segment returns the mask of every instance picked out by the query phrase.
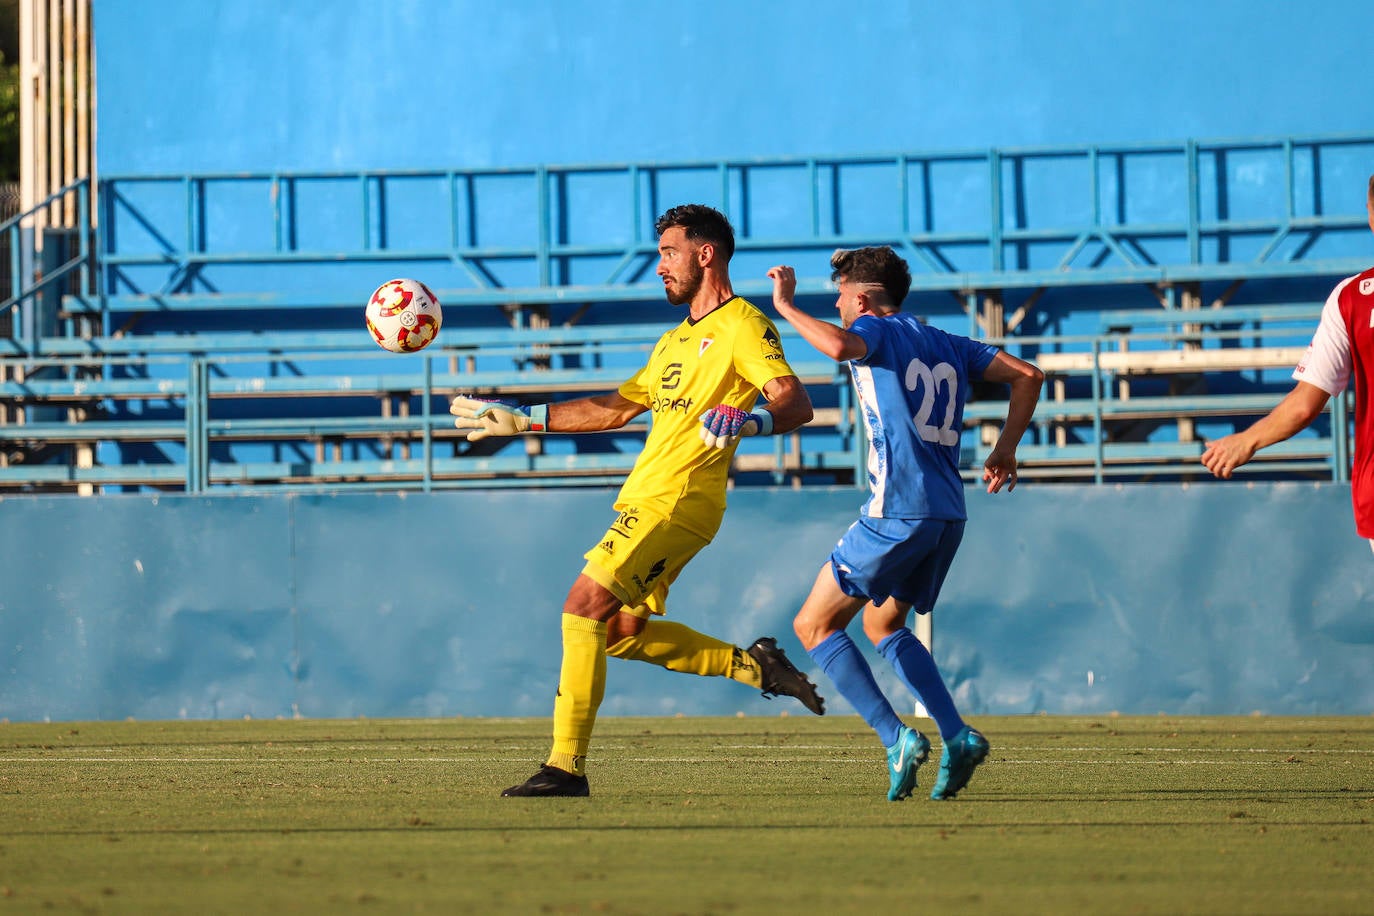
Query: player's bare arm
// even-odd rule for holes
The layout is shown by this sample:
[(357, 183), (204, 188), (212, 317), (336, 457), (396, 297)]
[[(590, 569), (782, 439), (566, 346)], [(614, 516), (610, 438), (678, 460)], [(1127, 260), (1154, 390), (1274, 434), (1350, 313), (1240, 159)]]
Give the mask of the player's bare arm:
[(525, 408), (509, 406), (500, 402), (460, 395), (452, 399), (450, 406), (456, 428), (467, 431), (467, 440), (475, 442), (491, 436), (510, 436), (551, 431), (568, 432), (602, 431), (620, 428), (632, 418), (645, 411), (648, 407), (625, 398), (618, 391), (555, 404), (538, 404)]
[(795, 306), (796, 275), (793, 267), (778, 264), (766, 273), (773, 281), (773, 303), (780, 316), (795, 328), (805, 340), (823, 354), (839, 362), (863, 357), (867, 352), (867, 345), (861, 337), (836, 325), (811, 316)]
[(767, 402), (767, 407), (773, 418), (773, 434), (780, 434), (792, 431), (810, 422), (814, 415), (814, 410), (809, 394), (800, 379), (793, 375), (777, 377), (765, 384), (762, 393)]
[(557, 432), (586, 432), (618, 429), (648, 409), (645, 405), (625, 398), (618, 391), (602, 394), (549, 405), (549, 430)]
[(1270, 413), (1245, 430), (1206, 443), (1206, 448), (1200, 459), (1202, 464), (1218, 478), (1229, 479), (1234, 471), (1250, 461), (1256, 452), (1270, 445), (1286, 440), (1308, 426), (1324, 409), (1330, 397), (1329, 393), (1310, 383), (1300, 381)]
[(1000, 351), (984, 372), (983, 380), (1009, 385), (1010, 391), (1008, 413), (1000, 434), (984, 464), (983, 481), (988, 484), (987, 493), (998, 493), (1004, 485), (1010, 493), (1017, 483), (1016, 449), (1031, 420), (1043, 386), (1044, 374), (1037, 366)]

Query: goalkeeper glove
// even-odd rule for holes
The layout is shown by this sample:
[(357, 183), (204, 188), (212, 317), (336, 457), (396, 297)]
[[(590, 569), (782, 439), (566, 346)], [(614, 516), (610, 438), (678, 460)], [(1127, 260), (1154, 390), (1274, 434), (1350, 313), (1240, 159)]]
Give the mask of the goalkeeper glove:
[(723, 449), (729, 446), (742, 436), (769, 435), (773, 430), (773, 419), (771, 413), (761, 407), (751, 413), (729, 405), (720, 405), (707, 411), (701, 418), (702, 426), (700, 433), (704, 442), (709, 446)]
[(530, 432), (544, 432), (547, 428), (548, 404), (530, 406), (527, 412), (519, 408), (505, 405), (499, 402), (459, 396), (452, 399), (449, 412), (455, 416), (454, 425), (459, 430), (470, 430), (466, 437), (468, 441), (475, 442), (492, 435), (501, 436), (512, 436)]

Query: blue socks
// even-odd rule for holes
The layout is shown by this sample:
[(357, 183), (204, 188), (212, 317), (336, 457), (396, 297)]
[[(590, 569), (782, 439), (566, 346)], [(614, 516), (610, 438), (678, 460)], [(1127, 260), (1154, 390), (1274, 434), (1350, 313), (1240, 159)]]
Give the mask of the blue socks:
[(878, 686), (866, 660), (845, 631), (841, 630), (830, 635), (808, 653), (865, 721), (875, 730), (886, 748), (896, 744), (903, 724)]
[(948, 743), (965, 725), (930, 653), (908, 628), (904, 627), (881, 641), (876, 649), (893, 667), (906, 686), (918, 697), (937, 726), (942, 739)]
[[(846, 632), (841, 630), (833, 633), (808, 653), (869, 726), (873, 728), (886, 747), (892, 747), (898, 740), (902, 723), (878, 685), (865, 658)], [(942, 739), (947, 742), (956, 736), (965, 725), (930, 653), (908, 628), (903, 627), (880, 642), (876, 649), (892, 666), (903, 682), (921, 702), (936, 724)]]

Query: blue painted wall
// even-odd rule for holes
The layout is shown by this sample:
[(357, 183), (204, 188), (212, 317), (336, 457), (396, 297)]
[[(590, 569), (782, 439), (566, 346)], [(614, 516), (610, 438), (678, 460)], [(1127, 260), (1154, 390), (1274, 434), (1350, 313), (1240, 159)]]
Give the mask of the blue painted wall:
[[(557, 678), (561, 602), (586, 550), (611, 520), (609, 492), (487, 492), (463, 491), (421, 495), (39, 498), (0, 498), (0, 719), (550, 715)], [(1374, 706), (1369, 659), (1374, 640), (1374, 555), (1353, 533), (1346, 486), (1238, 483), (1212, 486), (1023, 487), (1009, 497), (970, 492), (970, 526), (935, 619), (937, 657), (967, 713), (1371, 714)], [(790, 633), (790, 622), (823, 559), (862, 501), (854, 490), (735, 490), (721, 535), (678, 580), (670, 604), (670, 616), (741, 644), (771, 633), (833, 694)], [(647, 665), (611, 660), (606, 714), (806, 714), (790, 700), (767, 701), (731, 682), (673, 674)], [(879, 678), (903, 709), (909, 700), (881, 662)], [(852, 711), (834, 698), (832, 712)]]
[(1374, 30), (1374, 8), (1365, 0), (1334, 0), (1302, 5), (1282, 0), (1163, 0), (1115, 3), (1092, 0), (986, 0), (957, 4), (926, 0), (847, 4), (818, 0), (700, 0), (687, 6), (622, 0), (332, 0), (326, 3), (280, 3), (273, 0), (95, 0), (100, 173), (261, 169), (439, 167), (807, 154), (1314, 133), (1370, 129), (1368, 37)]

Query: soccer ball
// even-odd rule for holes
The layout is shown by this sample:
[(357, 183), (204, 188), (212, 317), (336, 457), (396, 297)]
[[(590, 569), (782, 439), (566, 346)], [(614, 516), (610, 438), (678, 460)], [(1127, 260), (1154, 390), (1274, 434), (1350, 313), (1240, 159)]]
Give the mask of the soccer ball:
[(392, 352), (407, 353), (419, 351), (434, 341), (442, 325), (442, 315), (439, 300), (426, 285), (414, 279), (393, 279), (379, 286), (368, 301), (365, 312), (367, 329), (380, 346)]

